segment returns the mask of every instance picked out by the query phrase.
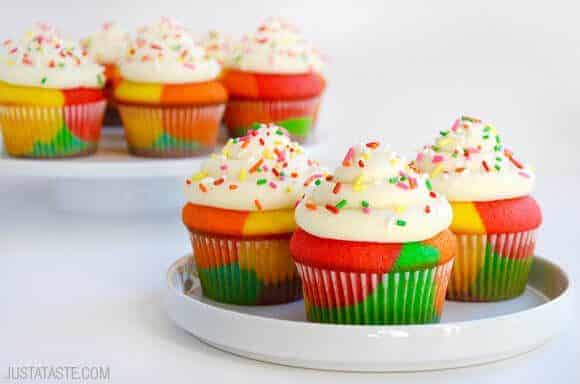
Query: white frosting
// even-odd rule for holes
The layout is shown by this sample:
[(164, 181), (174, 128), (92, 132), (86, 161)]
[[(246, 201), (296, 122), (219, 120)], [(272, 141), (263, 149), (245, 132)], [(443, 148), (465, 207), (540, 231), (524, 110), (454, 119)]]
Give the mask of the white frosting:
[(382, 148), (376, 143), (369, 143), (350, 148), (341, 166), (336, 169), (333, 180), (326, 179), (309, 191), (296, 209), (296, 223), (304, 230), (318, 237), (342, 240), (390, 243), (398, 243), (428, 239), (449, 227), (452, 217), (450, 205), (444, 197), (429, 190), (427, 175), (419, 175), (409, 168), (405, 160), (388, 150)]
[(186, 193), (188, 200), (194, 204), (234, 210), (247, 211), (290, 209), (294, 207), (308, 185), (323, 175), (316, 162), (309, 160), (304, 150), (299, 144), (292, 142), (284, 129), (274, 125), (261, 125), (259, 129), (250, 131), (246, 137), (230, 139), (219, 154), (215, 154), (201, 166), (201, 171), (186, 181)]
[(107, 22), (102, 25), (101, 29), (81, 42), (83, 46), (88, 52), (91, 57), (98, 63), (103, 64), (115, 64), (126, 51), (130, 40), (129, 33), (118, 24), (113, 22)]
[(119, 64), (122, 77), (131, 81), (145, 83), (161, 83), (178, 84), (204, 82), (216, 79), (220, 72), (220, 65), (214, 60), (207, 57), (203, 48), (195, 43), (191, 33), (182, 26), (164, 17), (160, 22), (151, 26), (141, 28), (135, 40), (131, 42), (126, 53), (121, 59)]
[(6, 40), (3, 44), (4, 52), (0, 59), (0, 81), (16, 85), (47, 88), (66, 89), (81, 87), (100, 88), (104, 85), (103, 68), (90, 60), (86, 52), (76, 43), (63, 40), (53, 28), (43, 24), (38, 24), (20, 40)]
[(321, 56), (308, 41), (303, 38), (294, 27), (279, 19), (269, 19), (259, 27), (255, 33), (246, 35), (241, 41), (233, 45), (226, 66), (231, 68), (249, 72), (283, 74), (298, 74), (321, 70), (323, 65)]
[(198, 44), (202, 46), (206, 51), (207, 56), (217, 61), (220, 65), (224, 65), (230, 50), (233, 41), (230, 36), (215, 30), (210, 30), (204, 37), (198, 41)]
[(450, 130), (441, 132), (434, 145), (425, 147), (418, 155), (414, 163), (419, 171), (430, 173), (434, 190), (447, 196), (450, 201), (489, 201), (519, 197), (529, 195), (534, 187), (535, 176), (531, 169), (516, 159), (511, 152), (504, 149), (501, 139), (494, 127), (475, 118), (464, 116), (457, 119)]

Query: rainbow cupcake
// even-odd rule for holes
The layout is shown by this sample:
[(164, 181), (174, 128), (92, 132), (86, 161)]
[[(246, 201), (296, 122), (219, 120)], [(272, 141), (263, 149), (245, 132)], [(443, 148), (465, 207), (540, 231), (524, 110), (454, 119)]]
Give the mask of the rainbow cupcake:
[(447, 196), (451, 204), (454, 216), (451, 228), (458, 238), (458, 251), (447, 295), (450, 299), (466, 301), (494, 301), (512, 298), (522, 294), (525, 289), (534, 253), (536, 232), (542, 221), (541, 211), (535, 200), (530, 196), (535, 178), (531, 169), (518, 160), (511, 151), (504, 148), (501, 138), (493, 126), (475, 118), (464, 116), (455, 121), (450, 130), (441, 131), (434, 145), (427, 146), (418, 154), (414, 164), (417, 169), (430, 174), (433, 190)]
[(297, 207), (295, 216), (298, 228), (291, 241), (291, 252), (302, 280), (307, 319), (314, 322), (345, 324), (420, 324), (437, 322), (441, 315), (456, 248), (455, 238), (448, 228), (452, 219), (451, 208), (445, 197), (429, 190), (430, 183), (426, 175), (418, 175), (396, 154), (380, 147), (379, 143), (373, 142), (350, 148), (341, 166), (337, 168), (333, 176), (326, 177), (309, 190)]
[(122, 79), (115, 89), (115, 97), (121, 116), (129, 147), (130, 152), (136, 155), (150, 157), (185, 157), (211, 152), (216, 143), (219, 127), (227, 99), (227, 91), (217, 79), (221, 69), (217, 62), (206, 57), (205, 51), (195, 43), (189, 31), (168, 19), (163, 19), (158, 23), (148, 27), (141, 28), (119, 63)]
[(3, 44), (4, 54), (0, 60), (0, 120), (5, 148), (8, 154), (15, 157), (42, 158), (55, 158), (87, 155), (96, 151), (99, 140), (105, 106), (105, 101), (102, 89), (104, 84), (103, 68), (89, 60), (86, 53), (75, 43), (63, 40), (55, 30), (43, 24), (38, 24), (35, 29), (29, 32), (20, 40), (6, 40)]
[(318, 168), (318, 164), (310, 160), (299, 145), (291, 141), (283, 128), (271, 125), (262, 125), (248, 132), (247, 136), (230, 139), (220, 153), (214, 155), (202, 165), (201, 170), (186, 181), (186, 192), (188, 200), (182, 211), (183, 222), (190, 231), (195, 260), (204, 295), (216, 301), (244, 305), (260, 305), (290, 302), (301, 298), (300, 280), (289, 253), (289, 240), (295, 227), (294, 216), (294, 206), (307, 187), (323, 175)]
[(228, 90), (230, 97), (225, 115), (225, 122), (232, 136), (244, 135), (253, 122), (274, 123), (287, 129), (293, 139), (304, 143), (316, 124), (321, 97), (326, 85), (324, 77), (320, 73), (322, 62), (320, 55), (298, 32), (295, 28), (279, 19), (271, 19), (259, 26), (255, 33), (247, 35), (238, 43), (232, 46), (227, 62), (223, 81)]
[(101, 65), (105, 68), (105, 76), (106, 82), (104, 91), (107, 98), (107, 107), (104, 120), (106, 125), (120, 125), (121, 123), (117, 108), (114, 103), (113, 92), (115, 85), (121, 81), (121, 76), (117, 63), (123, 54), (126, 52), (130, 39), (129, 33), (124, 29), (120, 27), (118, 23), (112, 22), (105, 22), (98, 31), (81, 41), (81, 44), (95, 62)]

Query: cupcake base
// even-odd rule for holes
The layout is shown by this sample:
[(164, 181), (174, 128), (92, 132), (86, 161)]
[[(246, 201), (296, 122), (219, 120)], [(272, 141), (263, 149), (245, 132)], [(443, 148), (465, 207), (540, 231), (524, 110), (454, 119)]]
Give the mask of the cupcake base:
[(244, 305), (264, 305), (286, 303), (300, 299), (302, 295), (300, 279), (290, 256), (289, 247), (290, 234), (281, 236), (251, 239), (214, 235), (190, 231), (196, 265), (204, 296), (216, 301), (233, 304)]
[(510, 299), (521, 295), (525, 290), (532, 262), (535, 245), (535, 231), (526, 231), (513, 233), (476, 235), (468, 234), (456, 234), (458, 243), (458, 251), (447, 294), (447, 298), (451, 300), (475, 302), (486, 302)]
[(254, 123), (273, 123), (286, 129), (293, 140), (303, 143), (311, 136), (316, 124), (320, 102), (320, 97), (316, 97), (311, 99), (297, 100), (230, 100), (227, 105), (224, 120), (229, 132), (232, 137), (244, 136)]
[(394, 271), (382, 274), (376, 273), (359, 273), (328, 270), (301, 264), (297, 265), (303, 283), (306, 315), (309, 321), (324, 323), (377, 325), (384, 324), (418, 324), (435, 323), (439, 321), (444, 303), (445, 294), (453, 263), (453, 259), (444, 264), (430, 268), (401, 272)]
[(220, 124), (225, 108), (224, 104), (201, 106), (186, 106), (172, 107), (117, 104), (127, 139), (129, 152), (137, 156), (170, 158), (199, 156), (212, 152), (216, 143)]

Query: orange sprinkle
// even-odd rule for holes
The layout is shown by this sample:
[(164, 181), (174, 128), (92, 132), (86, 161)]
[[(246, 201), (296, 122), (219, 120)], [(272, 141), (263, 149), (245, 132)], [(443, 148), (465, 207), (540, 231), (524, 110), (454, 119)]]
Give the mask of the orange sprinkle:
[(370, 142), (366, 144), (366, 147), (373, 149), (375, 149), (381, 144), (378, 142)]
[(235, 190), (239, 187), (235, 184), (230, 184), (229, 187), (230, 190)]
[(257, 210), (262, 210), (263, 208), (259, 200), (255, 199), (257, 200), (254, 200), (254, 202), (255, 206), (259, 209)]
[(246, 148), (250, 143), (250, 141), (249, 140), (245, 140), (241, 145), (241, 148)]
[(189, 185), (191, 184), (191, 180), (190, 179), (186, 179), (186, 184)]
[(459, 167), (461, 168), (456, 168), (455, 171), (457, 173), (461, 173), (465, 171), (465, 168), (463, 167)]
[(305, 205), (307, 209), (311, 210), (313, 211), (317, 209), (317, 206), (315, 204), (311, 203), (306, 203)]
[(344, 167), (348, 167), (352, 166), (352, 162), (348, 160), (344, 160), (342, 163), (342, 164)]
[(292, 178), (297, 178), (298, 177), (298, 173), (294, 172), (292, 172), (291, 175)]
[(217, 179), (212, 183), (216, 186), (218, 186), (224, 183), (224, 181), (225, 181), (223, 177), (218, 179)]
[(202, 192), (207, 192), (207, 189), (205, 185), (201, 183), (200, 182), (199, 187)]
[(335, 194), (338, 194), (340, 192), (342, 185), (340, 182), (337, 182), (334, 187), (332, 192)]
[(261, 166), (263, 162), (263, 158), (259, 158), (261, 159), (259, 160), (249, 169), (249, 173), (252, 173), (257, 171), (260, 166)]

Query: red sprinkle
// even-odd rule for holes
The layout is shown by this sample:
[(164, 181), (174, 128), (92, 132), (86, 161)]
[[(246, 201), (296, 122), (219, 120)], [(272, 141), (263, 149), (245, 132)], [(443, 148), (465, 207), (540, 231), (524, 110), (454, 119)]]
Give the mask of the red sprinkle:
[(365, 165), (362, 159), (361, 158), (358, 162), (358, 164), (360, 168), (364, 168)]
[(484, 159), (482, 162), (482, 165), (486, 172), (489, 172), (490, 170), (490, 169), (486, 161)]
[(260, 137), (259, 142), (261, 146), (264, 146), (265, 144), (265, 142), (262, 137), (261, 139)]
[(191, 184), (191, 180), (190, 179), (186, 179), (186, 184), (189, 185)]
[(375, 149), (381, 144), (378, 142), (370, 142), (366, 144), (366, 147), (374, 149)]
[(429, 205), (426, 205), (425, 208), (425, 213), (429, 214), (431, 211), (431, 209)]
[(328, 204), (324, 207), (329, 211), (334, 214), (338, 214), (339, 213), (339, 209), (332, 205)]
[(340, 192), (342, 185), (340, 182), (337, 182), (334, 187), (332, 192), (335, 194), (338, 194)]
[(329, 176), (326, 176), (325, 180), (330, 182), (331, 181), (333, 180), (333, 176), (331, 175), (327, 175)]
[(435, 192), (431, 191), (430, 190), (429, 195), (431, 198), (436, 198), (437, 196)]

